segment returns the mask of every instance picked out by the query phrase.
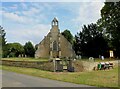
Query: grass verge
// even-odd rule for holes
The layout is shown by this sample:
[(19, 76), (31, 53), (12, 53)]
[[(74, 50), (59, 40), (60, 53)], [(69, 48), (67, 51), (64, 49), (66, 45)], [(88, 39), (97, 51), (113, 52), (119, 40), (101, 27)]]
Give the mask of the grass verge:
[(118, 87), (118, 67), (113, 68), (115, 69), (105, 70), (106, 71), (102, 70), (89, 72), (71, 72), (73, 73), (69, 72), (50, 72), (37, 69), (29, 68), (14, 67), (8, 66), (2, 66), (2, 69), (5, 70), (19, 73), (26, 74), (39, 77), (47, 78), (57, 80), (68, 82), (70, 82), (78, 84), (83, 84), (95, 86), (100, 87)]
[(2, 65), (0, 65), (0, 71), (2, 69)]
[(45, 59), (41, 58), (43, 59), (37, 58), (1, 58), (1, 60), (5, 60), (18, 61), (48, 61), (48, 59)]

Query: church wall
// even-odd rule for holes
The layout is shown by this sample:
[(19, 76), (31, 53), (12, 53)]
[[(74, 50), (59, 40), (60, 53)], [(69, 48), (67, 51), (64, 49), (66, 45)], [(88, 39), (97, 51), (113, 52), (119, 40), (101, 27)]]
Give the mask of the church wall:
[(52, 22), (52, 27), (50, 31), (47, 36), (45, 36), (43, 40), (39, 43), (38, 48), (35, 54), (35, 57), (38, 58), (47, 58), (62, 57), (73, 57), (75, 56), (74, 49), (73, 51), (72, 46), (70, 42), (61, 34), (60, 35), (60, 31), (58, 26), (58, 22), (55, 17), (54, 20)]
[(38, 45), (38, 49), (36, 53), (37, 56), (38, 54), (38, 58), (49, 58), (49, 48), (50, 50), (49, 46), (50, 42), (49, 41), (49, 36), (46, 36), (42, 42)]
[(74, 57), (75, 56), (74, 51), (72, 48), (72, 44), (71, 46), (70, 42), (68, 42), (68, 40), (62, 35), (60, 35), (61, 39), (60, 41), (61, 45), (60, 44), (61, 48), (61, 57)]

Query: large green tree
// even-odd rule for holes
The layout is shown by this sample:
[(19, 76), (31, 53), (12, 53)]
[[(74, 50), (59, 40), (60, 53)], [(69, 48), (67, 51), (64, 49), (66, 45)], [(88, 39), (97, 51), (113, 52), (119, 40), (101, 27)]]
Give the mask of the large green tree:
[(62, 32), (62, 35), (71, 43), (73, 43), (73, 36), (70, 31), (66, 29), (66, 30)]
[(21, 55), (24, 54), (24, 50), (23, 46), (19, 43), (8, 43), (5, 45), (4, 54), (5, 52), (4, 57), (18, 57), (19, 55), (23, 56)]
[(81, 32), (77, 33), (77, 35), (75, 35), (75, 50), (77, 55), (80, 55), (88, 57), (92, 56), (93, 57), (99, 57), (99, 55), (103, 55), (105, 56), (107, 52), (108, 47), (107, 44), (106, 40), (103, 38), (102, 34), (98, 29), (97, 25), (92, 23), (92, 24), (87, 25), (89, 26), (84, 25)]
[(100, 28), (100, 29), (104, 34), (105, 37), (108, 38), (109, 46), (110, 46), (112, 50), (114, 50), (116, 56), (119, 57), (120, 57), (120, 1), (118, 2), (105, 2), (105, 4), (101, 11), (101, 19), (98, 20), (98, 24)]
[(26, 42), (25, 46), (24, 44), (25, 55), (27, 55), (27, 57), (34, 57), (35, 51), (35, 49), (31, 42), (29, 41), (30, 42)]
[(0, 56), (4, 57), (4, 51), (6, 43), (6, 39), (5, 36), (6, 34), (4, 29), (1, 25), (0, 27)]

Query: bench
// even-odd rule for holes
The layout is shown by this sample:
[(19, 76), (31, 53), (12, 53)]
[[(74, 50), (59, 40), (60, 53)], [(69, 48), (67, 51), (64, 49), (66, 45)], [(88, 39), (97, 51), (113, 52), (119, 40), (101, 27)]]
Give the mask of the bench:
[(98, 70), (103, 70), (113, 68), (113, 63), (106, 62), (102, 62), (97, 65)]

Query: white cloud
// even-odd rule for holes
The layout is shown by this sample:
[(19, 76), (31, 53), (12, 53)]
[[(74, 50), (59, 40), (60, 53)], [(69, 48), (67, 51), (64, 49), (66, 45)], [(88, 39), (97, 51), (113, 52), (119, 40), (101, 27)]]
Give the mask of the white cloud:
[(7, 39), (9, 43), (10, 41), (14, 42), (19, 41), (19, 43), (25, 44), (28, 40), (29, 41), (33, 42), (34, 46), (37, 42), (38, 44), (43, 38), (43, 36), (47, 35), (48, 31), (49, 32), (50, 27), (51, 26), (42, 24), (38, 24), (32, 27), (26, 28), (21, 29), (23, 28), (19, 28), (16, 30), (7, 30), (7, 34), (11, 34), (9, 35), (12, 36)]
[[(43, 12), (42, 14), (42, 8), (40, 8), (40, 7), (43, 7), (38, 5), (40, 4), (38, 3), (33, 3), (33, 5), (28, 4), (26, 3), (22, 3), (18, 4), (14, 4), (11, 6), (10, 7), (11, 9), (15, 9), (16, 7), (16, 10), (10, 11), (4, 7), (3, 8), (2, 10), (4, 11), (0, 12), (0, 14), (1, 12), (4, 18), (9, 20), (12, 21), (13, 21), (20, 24), (29, 24), (27, 23), (31, 24), (35, 24), (36, 23), (37, 24), (41, 22), (39, 21), (45, 20), (46, 16), (45, 16)], [(18, 10), (20, 9), (17, 10), (18, 7), (20, 8), (24, 8), (22, 10)], [(40, 6), (39, 7), (39, 8), (38, 8), (35, 6), (34, 5), (34, 4)], [(29, 7), (28, 9), (28, 5), (29, 5), (31, 6), (29, 6)]]
[(30, 7), (30, 9), (26, 11), (25, 11), (20, 12), (24, 14), (22, 15), (28, 16), (32, 16), (39, 13), (40, 11), (40, 10), (32, 7), (31, 9)]
[(78, 10), (78, 14), (76, 18), (73, 19), (74, 22), (76, 22), (76, 24), (81, 24), (81, 26), (85, 24), (86, 26), (86, 24), (95, 23), (100, 17), (100, 11), (102, 8), (104, 4), (103, 2), (85, 2), (87, 3), (82, 3)]
[[(57, 0), (2, 0), (2, 2), (98, 2), (98, 0), (59, 0), (61, 1)], [(101, 0), (99, 1), (103, 1), (105, 0)]]
[(19, 16), (18, 14), (10, 12), (2, 11), (3, 17), (5, 17), (5, 18), (10, 20), (13, 21), (20, 23), (25, 23), (32, 22), (32, 19), (28, 18), (24, 16)]
[(14, 9), (14, 10), (18, 8), (19, 7), (15, 4), (9, 8), (13, 9)]
[(28, 6), (23, 2), (20, 4), (23, 9), (28, 9)]

